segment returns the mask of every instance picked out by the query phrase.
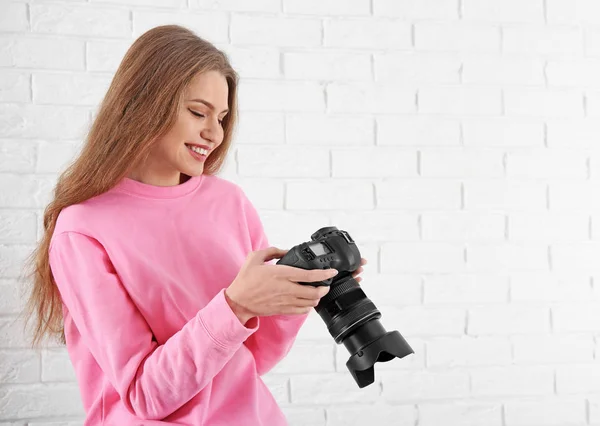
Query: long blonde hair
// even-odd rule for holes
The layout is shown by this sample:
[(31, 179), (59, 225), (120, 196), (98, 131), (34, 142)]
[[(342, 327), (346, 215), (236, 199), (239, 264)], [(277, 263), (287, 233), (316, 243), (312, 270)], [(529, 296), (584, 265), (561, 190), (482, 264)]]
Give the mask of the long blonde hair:
[(26, 263), (26, 279), (31, 285), (24, 313), (26, 326), (36, 315), (31, 345), (37, 347), (44, 337), (53, 337), (65, 344), (62, 304), (49, 264), (49, 246), (59, 213), (68, 206), (79, 203), (101, 194), (112, 188), (134, 168), (146, 159), (155, 140), (165, 133), (174, 125), (182, 97), (190, 80), (200, 72), (218, 71), (225, 77), (228, 85), (228, 113), (223, 120), (224, 140), (206, 161), (204, 167), (204, 174), (215, 174), (221, 169), (230, 147), (234, 126), (237, 120), (237, 94), (238, 76), (224, 53), (186, 28), (175, 25), (167, 25), (151, 29), (136, 40), (126, 53), (110, 85), (88, 134), (80, 154), (61, 175), (54, 190), (52, 201), (46, 207), (43, 220), (43, 236)]

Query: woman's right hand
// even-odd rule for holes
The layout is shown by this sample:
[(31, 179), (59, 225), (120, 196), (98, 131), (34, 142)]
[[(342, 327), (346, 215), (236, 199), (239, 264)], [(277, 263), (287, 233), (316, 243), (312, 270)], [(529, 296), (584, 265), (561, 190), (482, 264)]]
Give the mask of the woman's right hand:
[(265, 264), (265, 262), (283, 257), (288, 251), (272, 247), (252, 252), (247, 257), (237, 276), (232, 283), (225, 291), (225, 296), (232, 309), (244, 325), (248, 319), (257, 316), (284, 315), (294, 315), (305, 314), (318, 305), (319, 301), (329, 290), (328, 286), (313, 287), (315, 286), (298, 284), (298, 282), (317, 282), (326, 280), (338, 274), (335, 269), (317, 270), (307, 270), (290, 266)]

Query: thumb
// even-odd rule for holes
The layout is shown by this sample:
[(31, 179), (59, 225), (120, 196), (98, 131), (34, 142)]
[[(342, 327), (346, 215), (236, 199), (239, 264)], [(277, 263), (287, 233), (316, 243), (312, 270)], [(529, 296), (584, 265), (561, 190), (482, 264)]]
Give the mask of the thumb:
[(274, 259), (278, 259), (282, 257), (286, 254), (288, 250), (280, 249), (276, 247), (268, 247), (270, 248), (263, 249), (256, 252), (255, 261), (257, 263), (262, 263), (267, 262)]

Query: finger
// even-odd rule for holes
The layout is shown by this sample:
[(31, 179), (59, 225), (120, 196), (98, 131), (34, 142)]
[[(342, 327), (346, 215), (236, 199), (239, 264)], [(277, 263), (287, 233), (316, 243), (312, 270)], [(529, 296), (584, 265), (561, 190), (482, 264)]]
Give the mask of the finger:
[(281, 258), (286, 254), (288, 250), (280, 249), (276, 247), (270, 247), (265, 249), (259, 250), (255, 252), (255, 258), (257, 262), (266, 262), (276, 258)]
[(296, 298), (299, 299), (313, 300), (322, 298), (324, 296), (329, 292), (330, 288), (329, 286), (319, 286), (303, 285), (296, 283), (292, 282), (294, 285), (294, 289), (293, 293)]
[(361, 263), (359, 264), (364, 265), (368, 264), (367, 263), (367, 260), (365, 258), (361, 258)]
[(360, 267), (352, 274), (353, 278), (355, 277), (364, 271), (365, 270), (361, 267)]
[(298, 282), (317, 282), (326, 280), (333, 277), (333, 276), (337, 275), (337, 270), (333, 269), (329, 269), (321, 270), (320, 269), (308, 270), (296, 267), (292, 267), (285, 265), (277, 265), (280, 269), (285, 277), (291, 281)]

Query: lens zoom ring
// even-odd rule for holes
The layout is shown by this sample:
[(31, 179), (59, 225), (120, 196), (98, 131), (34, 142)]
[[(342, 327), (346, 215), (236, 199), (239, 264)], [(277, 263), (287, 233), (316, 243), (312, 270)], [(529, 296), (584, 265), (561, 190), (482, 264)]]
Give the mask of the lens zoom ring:
[(340, 283), (335, 286), (330, 288), (330, 290), (320, 301), (320, 306), (325, 306), (332, 300), (347, 292), (356, 288), (360, 288), (360, 285), (350, 275), (347, 280)]

